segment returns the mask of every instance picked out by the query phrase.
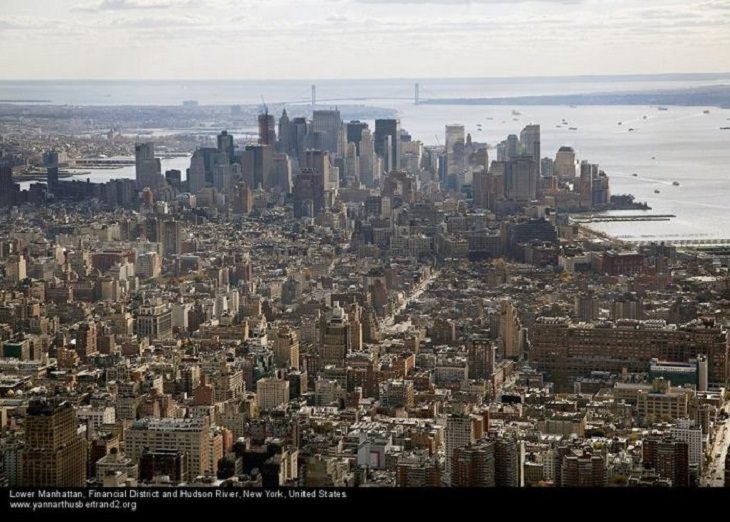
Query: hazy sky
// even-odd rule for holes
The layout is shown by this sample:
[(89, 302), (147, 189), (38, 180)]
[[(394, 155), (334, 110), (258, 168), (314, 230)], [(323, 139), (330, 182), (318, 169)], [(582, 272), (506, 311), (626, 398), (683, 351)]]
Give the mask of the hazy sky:
[(0, 79), (92, 78), (107, 79), (193, 78), (306, 78), (463, 77), (730, 71), (730, 0), (208, 0), (0, 0)]

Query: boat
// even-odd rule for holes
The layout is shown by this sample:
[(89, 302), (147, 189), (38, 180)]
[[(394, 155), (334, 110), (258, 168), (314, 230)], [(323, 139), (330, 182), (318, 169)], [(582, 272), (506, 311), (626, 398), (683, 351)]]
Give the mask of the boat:
[(652, 156), (651, 159), (654, 160), (657, 158), (654, 156)]
[(720, 130), (730, 130), (730, 127), (720, 127)]
[(577, 127), (569, 127), (569, 130), (578, 130)]
[(639, 175), (636, 173), (632, 173), (633, 178), (634, 177), (636, 177)]
[(653, 191), (658, 194), (659, 192), (660, 194), (660, 190), (656, 189)]
[(645, 116), (644, 114), (643, 119), (646, 120), (647, 118), (646, 114)]
[(703, 114), (709, 114), (710, 112), (710, 110), (705, 110), (704, 109)]
[(512, 110), (512, 115), (515, 116), (521, 115), (521, 113), (520, 112), (516, 110)]
[(636, 131), (634, 130), (636, 129), (632, 128), (627, 129), (630, 131), (628, 132), (631, 132)]
[(662, 106), (658, 107), (658, 110), (661, 111), (668, 111), (668, 108), (666, 107), (660, 107)]
[(486, 120), (492, 120), (495, 118), (491, 117), (487, 117)]
[(562, 125), (556, 125), (556, 128), (562, 128)]
[(674, 186), (678, 186), (681, 184), (677, 181), (674, 181), (673, 184)]
[(618, 125), (621, 126), (622, 124), (622, 122), (618, 122)]

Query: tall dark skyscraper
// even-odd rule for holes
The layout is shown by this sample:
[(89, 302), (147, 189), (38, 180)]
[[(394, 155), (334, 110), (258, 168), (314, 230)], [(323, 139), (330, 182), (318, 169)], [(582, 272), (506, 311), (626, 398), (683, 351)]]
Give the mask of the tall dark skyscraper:
[[(229, 162), (233, 160), (234, 147), (234, 143), (233, 136), (224, 130), (217, 137), (217, 149), (219, 153), (227, 157)], [(220, 158), (218, 162), (220, 163)]]
[(86, 475), (86, 442), (77, 432), (77, 418), (73, 405), (68, 402), (58, 403), (52, 400), (40, 399), (31, 402), (27, 410), (25, 433), (25, 449), (23, 455), (23, 487), (81, 487), (85, 485)]
[(354, 143), (356, 146), (358, 154), (359, 156), (360, 148), (360, 144), (362, 137), (363, 130), (368, 129), (368, 124), (364, 122), (356, 121), (351, 121), (346, 124), (346, 138), (348, 143)]
[(59, 179), (58, 154), (54, 149), (43, 153), (43, 162), (47, 172), (47, 182), (48, 190), (52, 192), (57, 188)]
[(274, 115), (268, 113), (267, 109), (263, 114), (259, 114), (258, 117), (259, 144), (273, 146), (276, 144), (276, 124)]
[(375, 152), (384, 159), (384, 169), (388, 171), (397, 169), (399, 165), (400, 151), (400, 120), (396, 119), (375, 119), (375, 131), (374, 138)]
[(17, 195), (20, 187), (12, 180), (12, 168), (9, 163), (0, 160), (0, 208), (12, 206), (16, 203)]
[(273, 156), (272, 147), (268, 145), (246, 145), (243, 155), (242, 167), (244, 178), (249, 185), (254, 188), (261, 188), (266, 189), (270, 188), (271, 182), (273, 163)]
[(162, 185), (164, 181), (161, 172), (161, 165), (159, 159), (155, 158), (154, 151), (154, 144), (151, 142), (137, 144), (135, 147), (135, 167), (137, 188), (141, 190), (146, 187), (156, 188)]
[(283, 109), (282, 114), (279, 120), (277, 151), (293, 156), (296, 154), (291, 151), (292, 142), (296, 140), (291, 137), (293, 127), (287, 113), (286, 109)]

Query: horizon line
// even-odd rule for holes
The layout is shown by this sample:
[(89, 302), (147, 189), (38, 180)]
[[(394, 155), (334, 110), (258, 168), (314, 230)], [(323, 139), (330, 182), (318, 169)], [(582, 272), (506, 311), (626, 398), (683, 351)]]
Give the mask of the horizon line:
[(400, 80), (407, 81), (448, 80), (507, 80), (514, 79), (518, 80), (541, 79), (588, 79), (637, 77), (642, 78), (671, 77), (715, 77), (730, 76), (730, 71), (726, 72), (676, 72), (654, 73), (617, 73), (595, 74), (551, 75), (501, 76), (455, 76), (433, 77), (424, 76), (402, 77), (332, 77), (310, 78), (175, 78), (80, 78), (6, 78), (0, 79), (0, 83), (23, 82), (52, 82), (56, 81), (77, 82), (171, 82), (175, 81), (188, 82), (209, 82), (213, 81), (228, 82), (257, 82), (276, 81), (299, 82), (328, 81), (367, 81)]

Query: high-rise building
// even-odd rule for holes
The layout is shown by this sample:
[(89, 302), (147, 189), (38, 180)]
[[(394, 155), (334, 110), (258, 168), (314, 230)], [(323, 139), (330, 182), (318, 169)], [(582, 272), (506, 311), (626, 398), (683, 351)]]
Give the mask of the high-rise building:
[(449, 176), (456, 175), (462, 171), (465, 165), (465, 152), (464, 148), (465, 142), (465, 129), (463, 125), (457, 124), (454, 124), (445, 126), (445, 150), (447, 162), (446, 164), (445, 181), (448, 183)]
[(307, 217), (314, 218), (322, 211), (325, 205), (325, 196), (324, 177), (322, 173), (316, 170), (305, 168), (294, 179), (294, 214), (296, 218)]
[(471, 417), (467, 415), (452, 414), (447, 417), (447, 421), (445, 433), (446, 440), (445, 447), (445, 455), (446, 459), (445, 472), (445, 476), (443, 477), (447, 484), (451, 484), (453, 470), (454, 466), (455, 450), (459, 448), (464, 448), (474, 443), (473, 421)]
[(308, 136), (312, 125), (303, 117), (298, 117), (293, 119), (289, 125), (290, 129), (290, 144), (291, 156), (295, 158), (300, 166), (304, 164), (305, 158), (305, 152), (308, 146)]
[(135, 147), (135, 170), (137, 187), (140, 191), (146, 187), (153, 189), (161, 187), (164, 183), (164, 179), (161, 173), (161, 164), (159, 159), (154, 156), (154, 144), (151, 142), (137, 144)]
[(483, 338), (472, 338), (467, 344), (468, 370), (470, 379), (489, 379), (496, 368), (495, 355), (496, 357), (496, 348), (489, 339)]
[(156, 339), (168, 339), (172, 337), (172, 312), (169, 306), (165, 304), (156, 304), (154, 305), (144, 305), (140, 307), (138, 315), (136, 319), (136, 333), (141, 337), (148, 337), (153, 340)]
[(276, 144), (276, 125), (274, 115), (269, 113), (267, 108), (264, 113), (258, 115), (258, 125), (259, 137), (258, 144), (267, 145), (274, 147)]
[(652, 468), (656, 471), (657, 475), (672, 480), (672, 487), (688, 487), (690, 477), (689, 454), (689, 445), (686, 441), (681, 441), (670, 438), (663, 438), (659, 436), (648, 436), (643, 439), (642, 446), (642, 461), (645, 466)]
[(578, 170), (578, 163), (576, 159), (575, 150), (571, 147), (563, 146), (557, 151), (553, 167), (553, 173), (560, 180), (569, 181), (573, 181), (577, 174)]
[(174, 219), (163, 221), (162, 226), (162, 233), (163, 255), (168, 256), (179, 255), (182, 251), (183, 229), (183, 223)]
[(319, 150), (307, 150), (305, 154), (305, 168), (314, 170), (316, 172), (322, 174), (324, 191), (331, 191), (337, 189), (338, 181), (335, 179), (333, 180), (331, 163), (329, 154), (327, 151)]
[(278, 124), (278, 138), (277, 151), (292, 156), (296, 157), (296, 150), (292, 150), (292, 145), (295, 139), (292, 135), (292, 130), (294, 129), (288, 116), (286, 109), (284, 108)]
[(191, 164), (187, 171), (188, 188), (191, 194), (195, 194), (206, 186), (206, 174), (204, 153), (200, 149), (196, 149), (191, 158)]
[(344, 138), (344, 131), (339, 110), (315, 110), (313, 113), (311, 133), (314, 137), (315, 142), (311, 144), (315, 147), (338, 156), (343, 154)]
[(53, 192), (58, 188), (59, 174), (59, 160), (58, 153), (54, 150), (49, 150), (43, 154), (43, 163), (47, 173), (47, 186), (49, 191)]
[(320, 363), (321, 369), (328, 365), (333, 365), (338, 368), (343, 368), (350, 345), (350, 340), (349, 323), (347, 315), (336, 300), (333, 304), (332, 310), (327, 314), (323, 316), (320, 326), (321, 334), (321, 343), (319, 347)]
[(495, 452), (497, 443), (493, 440), (485, 440), (473, 446), (455, 448), (452, 461), (452, 466), (451, 487), (496, 487), (495, 467), (496, 459)]
[(703, 467), (704, 452), (703, 451), (703, 440), (704, 440), (702, 428), (693, 421), (687, 418), (677, 419), (676, 425), (670, 429), (671, 438), (688, 443), (688, 462), (691, 470), (693, 470), (697, 476), (701, 475)]
[(284, 326), (278, 330), (276, 338), (274, 342), (274, 362), (278, 367), (299, 369), (299, 341), (297, 333), (293, 330)]
[(232, 162), (234, 155), (234, 143), (233, 136), (229, 134), (225, 129), (217, 137), (217, 150), (219, 154), (223, 158), (219, 158), (218, 163), (228, 163)]
[(540, 133), (540, 125), (534, 124), (530, 124), (523, 128), (520, 134), (520, 143), (522, 154), (530, 156), (534, 162), (537, 176), (539, 177), (541, 172), (541, 160)]
[(532, 201), (536, 198), (537, 192), (537, 164), (530, 156), (524, 155), (520, 155), (515, 157), (510, 161), (511, 165), (508, 181), (505, 185), (507, 197), (516, 201), (525, 203)]
[(359, 156), (360, 144), (362, 136), (364, 130), (368, 129), (368, 125), (367, 123), (355, 120), (356, 121), (351, 121), (346, 124), (346, 135), (347, 143), (354, 143), (356, 147)]
[[(185, 455), (189, 465), (188, 473), (184, 479), (189, 481), (199, 475), (203, 475), (207, 472), (211, 471), (209, 455), (210, 448), (209, 441), (210, 424), (207, 416), (185, 418), (157, 418), (149, 417), (135, 421), (133, 425), (125, 433), (125, 446), (127, 455), (135, 462), (139, 461), (145, 452), (172, 451), (177, 451)], [(140, 476), (144, 475), (143, 470), (144, 466), (140, 464)]]
[(79, 435), (76, 415), (72, 404), (68, 402), (57, 402), (45, 399), (32, 400), (28, 407), (25, 422), (25, 448), (23, 454), (23, 474), (22, 485), (26, 487), (84, 487), (86, 479), (86, 459), (87, 447), (83, 437)]
[(242, 164), (242, 170), (244, 179), (249, 186), (254, 189), (261, 188), (268, 191), (272, 185), (273, 155), (271, 146), (267, 145), (247, 145), (243, 153)]
[(375, 119), (374, 145), (375, 153), (382, 158), (384, 163), (383, 167), (386, 172), (397, 169), (400, 162), (400, 120), (396, 119)]
[(272, 176), (271, 187), (277, 187), (282, 191), (286, 193), (291, 193), (293, 187), (292, 174), (292, 166), (291, 161), (288, 155), (283, 153), (274, 153), (272, 159)]
[(600, 455), (592, 455), (588, 453), (579, 454), (569, 454), (563, 457), (561, 473), (561, 487), (602, 487), (606, 486), (607, 478), (606, 469), (603, 457)]
[(259, 409), (263, 411), (268, 411), (274, 409), (279, 405), (286, 404), (289, 400), (289, 390), (290, 384), (288, 380), (275, 378), (263, 378), (256, 381), (256, 398)]
[(359, 172), (360, 180), (366, 187), (373, 187), (379, 182), (380, 176), (380, 170), (377, 165), (377, 160), (372, 133), (367, 127), (361, 131), (360, 140), (358, 147), (359, 161)]
[(520, 442), (514, 437), (510, 435), (504, 434), (496, 438), (495, 455), (495, 482), (497, 487), (520, 487)]
[(19, 185), (13, 181), (12, 168), (9, 163), (0, 159), (0, 208), (13, 206), (17, 202), (19, 190)]
[(507, 300), (502, 302), (500, 318), (500, 336), (504, 347), (503, 356), (506, 358), (516, 358), (522, 356), (524, 350), (525, 340), (524, 328), (522, 326), (517, 309), (512, 302)]

